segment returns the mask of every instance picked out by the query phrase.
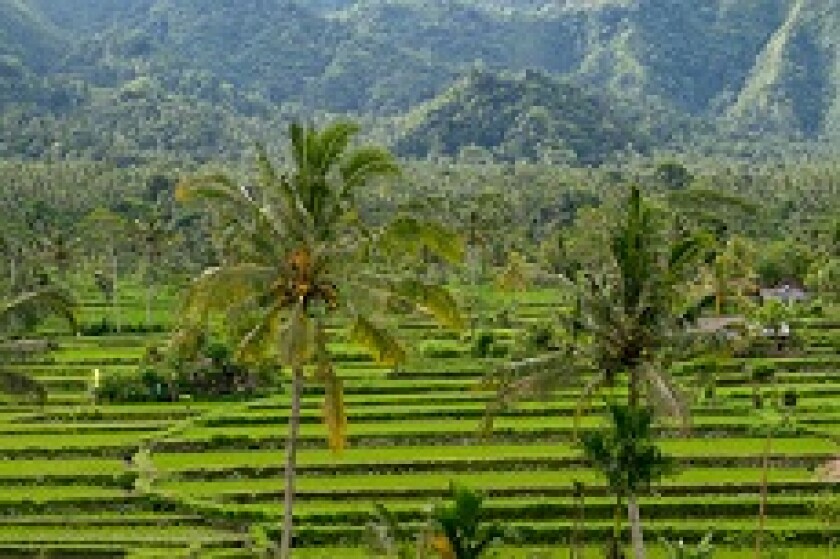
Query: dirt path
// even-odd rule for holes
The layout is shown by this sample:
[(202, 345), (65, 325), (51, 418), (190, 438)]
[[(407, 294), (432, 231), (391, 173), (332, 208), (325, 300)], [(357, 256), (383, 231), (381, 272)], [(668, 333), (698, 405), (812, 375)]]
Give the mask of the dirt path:
[(819, 471), (821, 477), (827, 481), (840, 481), (840, 458), (835, 458), (822, 466)]

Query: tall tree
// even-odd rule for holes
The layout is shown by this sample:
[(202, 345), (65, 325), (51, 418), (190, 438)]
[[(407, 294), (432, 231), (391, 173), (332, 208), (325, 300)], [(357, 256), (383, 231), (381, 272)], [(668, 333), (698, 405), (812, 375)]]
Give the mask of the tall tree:
[(223, 312), (239, 340), (239, 358), (270, 362), (291, 368), (291, 408), (286, 445), (284, 516), (280, 554), (285, 559), (291, 554), (297, 442), (300, 423), (301, 394), (307, 365), (313, 369), (313, 378), (325, 386), (324, 416), (332, 449), (339, 452), (345, 444), (346, 430), (342, 384), (334, 371), (326, 345), (326, 316), (335, 315), (349, 319), (350, 338), (368, 347), (379, 361), (396, 364), (407, 356), (399, 342), (370, 315), (371, 309), (380, 312), (396, 300), (419, 307), (450, 327), (461, 327), (461, 319), (451, 295), (442, 287), (425, 283), (400, 271), (405, 267), (387, 267), (387, 261), (372, 263), (373, 254), (414, 255), (425, 247), (451, 262), (459, 261), (463, 254), (462, 241), (438, 225), (423, 222), (409, 215), (398, 216), (384, 226), (372, 227), (363, 222), (356, 208), (356, 195), (375, 180), (398, 175), (399, 168), (390, 153), (378, 147), (353, 147), (350, 142), (360, 129), (354, 123), (338, 122), (320, 130), (295, 124), (290, 127), (292, 166), (287, 173), (278, 173), (262, 147), (257, 152), (258, 177), (253, 186), (240, 186), (223, 173), (183, 179), (175, 192), (181, 200), (201, 198), (216, 206), (218, 227), (237, 242), (223, 266), (207, 269), (194, 281), (187, 299), (183, 325), (175, 339), (176, 345), (189, 348), (211, 312)]
[(108, 269), (108, 274), (97, 269), (98, 274), (95, 279), (105, 294), (107, 301), (111, 307), (113, 326), (119, 333), (121, 329), (119, 248), (126, 245), (129, 228), (127, 223), (121, 216), (106, 209), (100, 208), (95, 210), (86, 216), (83, 223), (83, 230), (90, 247), (94, 252), (94, 260), (99, 264)]
[(162, 269), (165, 265), (167, 257), (171, 254), (174, 246), (180, 236), (175, 224), (163, 201), (159, 199), (156, 203), (138, 205), (142, 210), (142, 215), (133, 221), (133, 237), (142, 259), (142, 272), (146, 285), (145, 310), (145, 322), (148, 327), (152, 322), (152, 302), (154, 294), (155, 282), (160, 279)]
[[(707, 259), (708, 237), (669, 227), (668, 214), (642, 198), (638, 187), (631, 187), (629, 196), (606, 239), (606, 253), (600, 268), (595, 267), (582, 271), (569, 287), (576, 293), (576, 307), (567, 327), (575, 336), (574, 343), (560, 351), (514, 363), (486, 380), (498, 390), (498, 398), (488, 406), (488, 424), (499, 410), (525, 396), (549, 392), (554, 388), (572, 383), (588, 375), (577, 414), (592, 395), (624, 378), (627, 385), (627, 406), (634, 411), (643, 405), (643, 397), (659, 410), (688, 422), (688, 409), (680, 390), (668, 373), (669, 364), (689, 346), (687, 325), (710, 296), (687, 288), (698, 282), (700, 265)], [(630, 491), (627, 495), (628, 508), (637, 559), (645, 557), (636, 495)]]
[(755, 259), (755, 249), (745, 238), (734, 236), (729, 239), (708, 268), (706, 275), (706, 280), (710, 286), (715, 296), (715, 312), (719, 317), (724, 311), (726, 306), (730, 301), (742, 308), (749, 306), (746, 296), (757, 290), (757, 275), (753, 270)]

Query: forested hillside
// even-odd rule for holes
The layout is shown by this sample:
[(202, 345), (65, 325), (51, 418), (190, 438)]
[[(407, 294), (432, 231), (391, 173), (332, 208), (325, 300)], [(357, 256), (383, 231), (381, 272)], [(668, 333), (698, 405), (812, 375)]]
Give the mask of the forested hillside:
[[(416, 121), (437, 96), (458, 87), (472, 70), (495, 73), (535, 70), (574, 86), (597, 91), (617, 111), (606, 120), (620, 122), (627, 106), (644, 115), (663, 113), (669, 117), (642, 127), (632, 145), (684, 150), (732, 141), (778, 139), (830, 140), (840, 134), (840, 59), (836, 37), (840, 31), (840, 7), (832, 0), (706, 0), (688, 3), (667, 0), (546, 2), (539, 0), (321, 0), (312, 3), (287, 0), (200, 1), (194, 0), (153, 0), (54, 2), (43, 0), (0, 0), (0, 116), (4, 124), (0, 156), (37, 157), (58, 145), (62, 156), (102, 158), (117, 144), (121, 157), (148, 158), (151, 152), (183, 149), (199, 157), (222, 152), (234, 156), (257, 138), (231, 134), (221, 121), (254, 131), (251, 121), (290, 115), (358, 114), (377, 122), (393, 141), (435, 125)], [(515, 114), (557, 105), (558, 101), (530, 93), (525, 100), (517, 96), (503, 113)], [(184, 114), (198, 132), (187, 141), (169, 129), (184, 127)], [(446, 152), (457, 152), (469, 138), (443, 138)], [(574, 143), (576, 131), (557, 127), (558, 144)], [(528, 139), (516, 153), (534, 156), (540, 149)], [(120, 141), (98, 132), (106, 127), (120, 129)], [(139, 135), (161, 137), (153, 147)], [(565, 114), (579, 113), (582, 107), (566, 106)], [(468, 118), (470, 107), (452, 109)], [(498, 153), (499, 144), (480, 145)]]
[(405, 155), (419, 157), (435, 154), (455, 156), (466, 146), (485, 147), (493, 155), (504, 160), (526, 159), (573, 163), (599, 164), (613, 154), (628, 150), (646, 152), (652, 143), (650, 132), (632, 120), (629, 110), (622, 112), (616, 99), (598, 95), (572, 83), (557, 81), (533, 72), (517, 77), (502, 77), (491, 73), (473, 72), (439, 97), (410, 113), (405, 122), (406, 134), (397, 142), (396, 149)]

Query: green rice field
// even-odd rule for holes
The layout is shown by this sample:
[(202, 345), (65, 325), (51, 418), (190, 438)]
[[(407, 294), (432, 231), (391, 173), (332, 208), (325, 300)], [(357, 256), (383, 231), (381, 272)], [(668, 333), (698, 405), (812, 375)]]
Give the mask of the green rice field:
[[(284, 442), (290, 396), (281, 392), (250, 401), (153, 403), (106, 405), (92, 401), (90, 388), (95, 368), (103, 375), (129, 374), (148, 346), (165, 340), (165, 333), (143, 335), (123, 334), (95, 337), (57, 335), (59, 349), (9, 365), (33, 375), (49, 388), (49, 399), (43, 407), (3, 400), (0, 416), (0, 557), (42, 556), (59, 557), (249, 557), (254, 525), (277, 531), (282, 517)], [(499, 558), (568, 558), (568, 543), (579, 508), (573, 494), (575, 481), (585, 483), (583, 536), (588, 557), (600, 557), (600, 543), (612, 527), (612, 504), (602, 476), (586, 466), (573, 437), (579, 387), (564, 388), (547, 401), (528, 401), (501, 414), (489, 436), (480, 427), (490, 393), (479, 388), (480, 377), (503, 361), (498, 358), (476, 359), (453, 334), (411, 316), (399, 330), (410, 349), (437, 340), (463, 352), (453, 357), (427, 357), (418, 348), (398, 373), (376, 364), (335, 332), (334, 351), (348, 360), (337, 364), (346, 389), (349, 447), (337, 456), (327, 450), (318, 387), (307, 387), (303, 400), (294, 557), (305, 558), (366, 558), (362, 537), (374, 503), (384, 503), (407, 523), (420, 522), (429, 504), (444, 498), (451, 480), (486, 493), (490, 515), (511, 529), (516, 538), (495, 552)], [(661, 423), (662, 447), (680, 466), (640, 501), (650, 558), (666, 558), (659, 537), (697, 541), (711, 530), (721, 558), (751, 557), (758, 512), (766, 419), (752, 407), (753, 388), (738, 361), (721, 367), (715, 399), (694, 404), (690, 434), (673, 424)], [(772, 393), (795, 389), (799, 399), (771, 444), (768, 495), (767, 542), (790, 559), (825, 559), (829, 540), (840, 536), (840, 526), (823, 524), (813, 513), (812, 505), (820, 491), (838, 491), (837, 484), (819, 477), (819, 466), (840, 455), (840, 353), (840, 314), (796, 325), (809, 343), (800, 357), (763, 360), (779, 367)], [(519, 294), (512, 326), (498, 332), (513, 341), (528, 322), (550, 319), (563, 302), (549, 289)], [(175, 290), (154, 299), (154, 320), (168, 329)], [(583, 431), (604, 425), (604, 403), (595, 399), (579, 423)], [(141, 473), (127, 460), (142, 443), (152, 443), (151, 467)], [(140, 323), (144, 314), (143, 294), (139, 288), (128, 300), (125, 321)], [(104, 310), (91, 292), (81, 313), (82, 323), (100, 320)], [(510, 304), (498, 293), (485, 294), (482, 305)], [(134, 487), (138, 474), (151, 484), (147, 491)], [(686, 387), (694, 386), (689, 372), (677, 376)]]

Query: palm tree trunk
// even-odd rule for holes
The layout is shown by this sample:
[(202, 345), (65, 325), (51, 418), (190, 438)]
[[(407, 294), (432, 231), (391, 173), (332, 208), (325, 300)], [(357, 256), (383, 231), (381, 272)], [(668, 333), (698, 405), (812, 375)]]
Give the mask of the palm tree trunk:
[(147, 286), (146, 293), (146, 323), (147, 327), (151, 325), (152, 320), (151, 313), (151, 304), (153, 291), (153, 287), (150, 281)]
[(112, 303), (115, 321), (115, 325), (117, 333), (121, 332), (121, 319), (119, 303), (118, 260), (116, 254), (116, 250), (112, 247), (111, 251), (112, 269)]
[(628, 407), (632, 410), (636, 410), (638, 407), (640, 398), (639, 381), (639, 374), (635, 367), (633, 367), (627, 371), (628, 377)]
[(619, 550), (621, 545), (622, 536), (621, 532), (622, 506), (622, 502), (621, 493), (617, 493), (614, 513), (613, 540), (612, 545), (614, 549)]
[(756, 537), (756, 542), (755, 555), (756, 559), (761, 559), (766, 510), (769, 462), (769, 457), (771, 449), (772, 435), (772, 431), (768, 430), (765, 443), (762, 460), (762, 470), (760, 490), (759, 517), (759, 525)]
[(631, 528), (631, 535), (635, 559), (645, 559), (645, 552), (642, 528), (641, 524), (639, 507), (636, 495), (632, 493), (628, 497), (628, 518)]
[(571, 548), (571, 555), (572, 559), (583, 559), (581, 544), (581, 531), (585, 522), (585, 491), (583, 483), (576, 482), (576, 491), (578, 514), (576, 520), (572, 537)]
[(9, 261), (10, 279), (10, 287), (12, 291), (12, 295), (16, 293), (17, 275), (16, 261), (14, 257), (11, 257)]
[(303, 366), (296, 366), (293, 371), (292, 392), (292, 402), (291, 415), (289, 421), (289, 431), (286, 444), (285, 484), (283, 528), (281, 542), (280, 559), (291, 559), (293, 520), (293, 509), (295, 494), (296, 454), (300, 424), (301, 398), (303, 379)]

